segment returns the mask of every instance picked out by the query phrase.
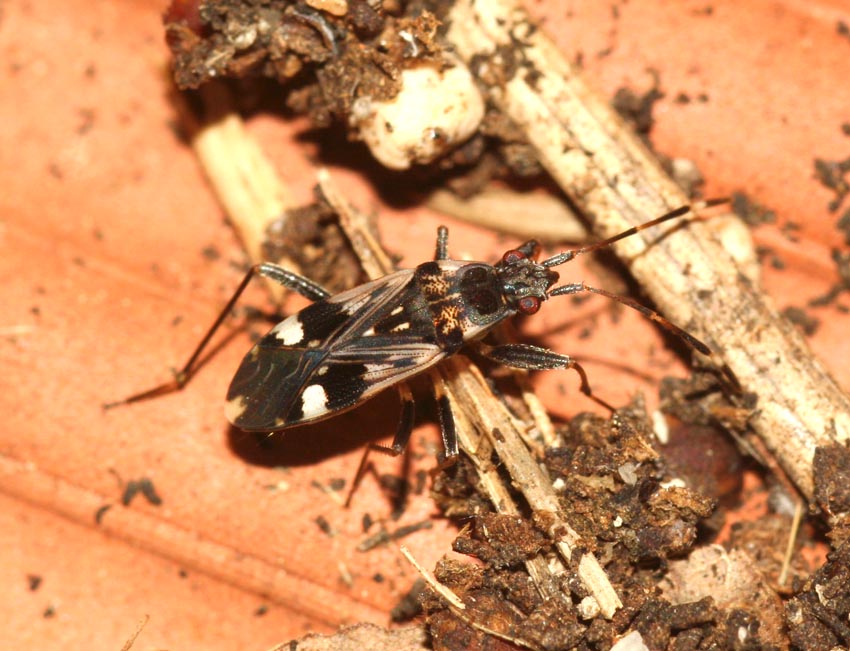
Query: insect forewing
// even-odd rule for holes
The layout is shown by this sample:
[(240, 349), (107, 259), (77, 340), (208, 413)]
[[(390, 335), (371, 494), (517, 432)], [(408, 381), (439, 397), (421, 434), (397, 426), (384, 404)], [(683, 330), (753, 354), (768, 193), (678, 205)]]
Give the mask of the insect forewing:
[(444, 356), (432, 333), (434, 329), (427, 308), (414, 282), (414, 270), (403, 270), (315, 303), (278, 324), (249, 351), (235, 375), (227, 395), (227, 417), (233, 424), (246, 431), (274, 431), (299, 423), (320, 419), (350, 408), (385, 388), (425, 369)]

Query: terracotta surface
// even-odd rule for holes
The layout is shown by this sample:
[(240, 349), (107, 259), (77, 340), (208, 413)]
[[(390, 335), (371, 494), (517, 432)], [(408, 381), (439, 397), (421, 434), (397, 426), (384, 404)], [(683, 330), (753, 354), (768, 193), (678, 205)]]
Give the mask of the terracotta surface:
[[(366, 478), (348, 511), (311, 484), (353, 476), (364, 441), (393, 433), (396, 404), (391, 398), (319, 427), (297, 430), (261, 449), (253, 438), (228, 428), (221, 412), (221, 396), (248, 342), (244, 331), (232, 336), (184, 392), (103, 414), (100, 405), (168, 378), (168, 366), (181, 364), (238, 280), (241, 252), (186, 145), (176, 136), (165, 83), (167, 54), (161, 38), (160, 4), (153, 2), (7, 2), (0, 17), (0, 125), (0, 188), (0, 356), (4, 370), (2, 403), (5, 420), (0, 444), (0, 638), (8, 648), (120, 648), (145, 614), (151, 617), (135, 648), (264, 649), (310, 630), (331, 631), (338, 623), (363, 620), (381, 623), (414, 576), (393, 545), (361, 554), (362, 515), (387, 519), (393, 507), (372, 476)], [(850, 39), (837, 33), (836, 21), (850, 22), (848, 2), (756, 1), (699, 3), (647, 0), (617, 6), (618, 18), (607, 3), (563, 2), (534, 5), (571, 58), (582, 51), (588, 79), (607, 96), (623, 85), (648, 88), (650, 67), (658, 70), (666, 98), (656, 105), (653, 141), (661, 152), (694, 159), (707, 178), (710, 196), (741, 189), (778, 212), (778, 225), (761, 227), (756, 238), (784, 259), (785, 271), (765, 269), (766, 286), (781, 306), (802, 305), (837, 281), (829, 251), (843, 242), (826, 207), (832, 195), (813, 178), (813, 158), (839, 159), (850, 155), (850, 140), (839, 127), (850, 119)], [(548, 308), (529, 328), (555, 349), (579, 354), (605, 398), (617, 402), (677, 368), (678, 362), (641, 318), (627, 314), (615, 325), (595, 301), (575, 314)], [(451, 251), (490, 260), (506, 247), (502, 241), (419, 209), (389, 208), (359, 170), (336, 167), (334, 176), (359, 206), (380, 211), (384, 241), (410, 264), (430, 255), (436, 223), (452, 226)], [(307, 201), (314, 179), (313, 157), (358, 162), (359, 155), (329, 151), (299, 136), (305, 125), (259, 116), (249, 125), (301, 199)], [(850, 385), (848, 317), (831, 306), (811, 311), (822, 322), (811, 343), (845, 388)], [(561, 416), (592, 406), (575, 394), (575, 377), (540, 376), (541, 396)], [(432, 527), (404, 541), (427, 568), (450, 547), (451, 527), (435, 518)], [(157, 508), (138, 496), (128, 508), (120, 505), (121, 481), (150, 476), (164, 502)], [(414, 434), (411, 472), (434, 465), (435, 428), (426, 425)], [(431, 518), (434, 508), (425, 495), (413, 497), (400, 521), (387, 523), (389, 529)], [(797, 243), (786, 238), (778, 227), (790, 220), (801, 224)], [(593, 337), (578, 339), (588, 314), (599, 314)], [(401, 473), (399, 460), (376, 458), (380, 472)], [(677, 93), (707, 94), (707, 102), (675, 103)], [(337, 533), (330, 538), (314, 521), (321, 514)], [(201, 252), (210, 245), (222, 255), (212, 260)], [(560, 383), (571, 393), (568, 402), (556, 392)], [(97, 526), (95, 512), (111, 504)], [(31, 591), (31, 575), (42, 579)]]

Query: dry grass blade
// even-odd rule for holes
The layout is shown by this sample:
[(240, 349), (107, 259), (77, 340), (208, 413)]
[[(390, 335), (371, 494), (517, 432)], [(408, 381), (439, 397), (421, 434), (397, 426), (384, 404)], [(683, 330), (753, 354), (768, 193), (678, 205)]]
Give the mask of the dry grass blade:
[[(249, 135), (241, 118), (236, 112), (227, 87), (222, 84), (211, 83), (204, 86), (200, 92), (205, 114), (200, 122), (191, 112), (183, 99), (177, 102), (181, 109), (181, 121), (189, 131), (192, 147), (217, 197), (220, 201), (253, 263), (263, 262), (262, 246), (267, 228), (272, 221), (284, 215), (286, 209), (294, 206), (294, 200), (291, 193), (257, 143)], [(276, 299), (280, 300), (284, 292), (280, 285), (269, 281), (268, 286)], [(278, 261), (289, 269), (299, 271), (290, 260)]]
[[(449, 190), (437, 189), (428, 197), (427, 204), (431, 208), (486, 228), (512, 234), (520, 238), (535, 239), (545, 242), (587, 242), (588, 232), (584, 224), (561, 198), (542, 192), (518, 192), (506, 189), (487, 189), (469, 198), (461, 198)], [(529, 215), (533, 215), (535, 219), (524, 219)]]
[(428, 572), (424, 568), (412, 554), (406, 546), (402, 545), (400, 548), (401, 553), (413, 566), (431, 588), (440, 595), (454, 608), (464, 610), (466, 607), (462, 600), (455, 593), (445, 586), (441, 584)]

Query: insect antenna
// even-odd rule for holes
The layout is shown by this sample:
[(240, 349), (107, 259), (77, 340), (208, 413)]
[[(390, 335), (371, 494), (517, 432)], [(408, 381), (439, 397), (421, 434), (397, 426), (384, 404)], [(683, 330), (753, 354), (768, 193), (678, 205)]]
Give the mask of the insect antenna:
[[(619, 302), (639, 312), (704, 355), (711, 355), (711, 350), (707, 345), (657, 312), (631, 299), (579, 282), (557, 287), (547, 292), (548, 296), (567, 295), (588, 292), (602, 295)], [(684, 205), (647, 222), (630, 228), (604, 240), (576, 249), (563, 252), (540, 262), (541, 265), (548, 268), (568, 262), (580, 254), (594, 251), (603, 248), (648, 228), (684, 215), (695, 209), (707, 208), (729, 202), (727, 198), (713, 198), (692, 205)]]
[(729, 202), (728, 198), (715, 198), (703, 201), (693, 205), (683, 205), (661, 216), (623, 231), (618, 234), (604, 240), (576, 249), (566, 251), (549, 258), (540, 262), (541, 265), (548, 268), (566, 263), (580, 254), (594, 251), (608, 246), (648, 228), (684, 215), (693, 210), (706, 208)]
[(569, 295), (584, 292), (596, 293), (607, 297), (636, 310), (666, 330), (683, 340), (693, 348), (704, 355), (711, 355), (711, 351), (708, 346), (685, 330), (677, 326), (657, 312), (629, 298), (612, 293), (602, 289), (590, 286), (580, 282), (558, 287), (549, 292), (549, 296)]

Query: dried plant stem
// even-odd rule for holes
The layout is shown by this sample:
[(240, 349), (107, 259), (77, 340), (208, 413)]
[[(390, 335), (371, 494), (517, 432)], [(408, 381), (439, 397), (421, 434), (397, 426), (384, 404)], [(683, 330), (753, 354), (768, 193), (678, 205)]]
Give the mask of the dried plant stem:
[(400, 546), (400, 552), (417, 571), (426, 583), (438, 594), (442, 596), (454, 614), (469, 626), (487, 634), (506, 641), (518, 646), (534, 651), (538, 651), (538, 647), (523, 639), (482, 625), (465, 613), (466, 607), (462, 600), (449, 588), (441, 584), (432, 576), (425, 569), (405, 546)]
[[(505, 232), (524, 238), (531, 238), (546, 242), (583, 242), (587, 240), (587, 228), (560, 197), (544, 192), (518, 192), (507, 189), (488, 189), (465, 199), (446, 189), (437, 189), (428, 197), (427, 205), (431, 208), (489, 229)], [(528, 219), (531, 214), (534, 218)]]
[(359, 259), (365, 273), (371, 279), (377, 279), (394, 271), (394, 266), (390, 257), (376, 240), (369, 229), (368, 218), (351, 204), (343, 195), (332, 181), (327, 168), (320, 168), (317, 174), (320, 189), (325, 199), (337, 215), (341, 226)]
[(401, 545), (399, 549), (403, 556), (410, 562), (425, 581), (435, 592), (439, 594), (453, 607), (460, 610), (464, 610), (466, 606), (457, 594), (447, 587), (441, 584), (422, 566), (405, 545)]
[(795, 504), (794, 514), (788, 536), (788, 539), (780, 572), (776, 583), (782, 588), (786, 583), (791, 563), (794, 554), (794, 550), (801, 523), (804, 510), (804, 503), (799, 499)]
[[(271, 222), (284, 216), (285, 210), (295, 206), (295, 201), (289, 189), (254, 139), (250, 137), (241, 118), (234, 108), (234, 103), (226, 86), (219, 83), (204, 84), (199, 92), (203, 103), (204, 115), (200, 123), (186, 105), (182, 106), (182, 119), (190, 133), (191, 144), (209, 182), (245, 248), (252, 264), (266, 260), (262, 250), (266, 230)], [(271, 280), (266, 284), (275, 301), (281, 301), (286, 291), (283, 287)], [(299, 271), (298, 265), (288, 258), (274, 261), (294, 271)]]
[(204, 124), (195, 128), (191, 138), (192, 146), (215, 192), (253, 261), (262, 261), (261, 245), (265, 237), (265, 230), (271, 221), (281, 216), (285, 209), (295, 204), (288, 188), (279, 177), (274, 167), (254, 140), (248, 136), (243, 122), (235, 111), (227, 87), (217, 84), (206, 84), (201, 90), (205, 111)]
[[(453, 357), (439, 368), (445, 379), (453, 410), (459, 425), (458, 430), (459, 443), (476, 465), (480, 467), (483, 486), (499, 512), (518, 515), (519, 510), (507, 488), (492, 468), (487, 466), (490, 446), (496, 452), (504, 470), (510, 475), (514, 489), (521, 493), (533, 511), (546, 517), (549, 531), (564, 562), (569, 563), (581, 539), (563, 518), (559, 502), (551, 481), (531, 454), (522, 437), (522, 427), (499, 399), (495, 397), (478, 369), (464, 357)], [(584, 585), (596, 600), (603, 615), (609, 619), (622, 604), (603, 569), (592, 554), (584, 553), (578, 561), (578, 573)], [(551, 577), (551, 567), (540, 575), (540, 568), (533, 566), (528, 568), (542, 594), (550, 592), (546, 583)]]
[[(812, 461), (816, 447), (850, 440), (850, 401), (815, 357), (794, 327), (781, 317), (769, 299), (751, 284), (704, 224), (693, 223), (687, 228), (670, 229), (662, 238), (656, 229), (620, 242), (617, 251), (660, 310), (673, 321), (687, 327), (719, 353), (746, 390), (759, 398), (751, 424), (807, 498), (813, 495)], [(491, 100), (524, 131), (546, 169), (576, 204), (591, 217), (596, 234), (606, 237), (688, 202), (687, 197), (608, 105), (583, 83), (576, 70), (530, 20), (519, 4), (510, 0), (458, 0), (448, 17), (448, 38), (460, 56), (488, 87)]]
[(122, 647), (121, 651), (129, 651), (132, 647), (144, 628), (147, 624), (150, 618), (146, 613), (138, 623), (135, 630)]

